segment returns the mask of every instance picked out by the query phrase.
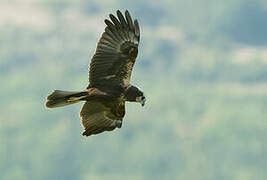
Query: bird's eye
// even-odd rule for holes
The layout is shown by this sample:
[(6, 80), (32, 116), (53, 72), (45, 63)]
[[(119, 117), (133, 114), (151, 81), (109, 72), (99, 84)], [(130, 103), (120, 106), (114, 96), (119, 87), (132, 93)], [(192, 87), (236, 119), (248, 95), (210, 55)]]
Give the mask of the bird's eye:
[(142, 96), (142, 100), (146, 99), (144, 98), (146, 97)]

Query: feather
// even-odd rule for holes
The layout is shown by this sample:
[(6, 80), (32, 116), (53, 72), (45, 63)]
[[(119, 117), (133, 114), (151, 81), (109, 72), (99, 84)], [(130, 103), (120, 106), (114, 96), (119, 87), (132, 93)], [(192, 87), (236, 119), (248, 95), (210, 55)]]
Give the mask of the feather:
[(122, 26), (121, 25), (120, 23), (114, 15), (110, 14), (109, 16), (116, 28), (118, 29)]
[(133, 27), (133, 23), (129, 12), (127, 11), (129, 10), (126, 10), (125, 15), (127, 22), (131, 31), (132, 30), (135, 29)]
[(118, 33), (116, 28), (115, 27), (113, 23), (106, 19), (105, 18), (105, 22), (108, 27), (108, 28), (116, 38), (117, 39), (120, 41), (122, 40)]
[(116, 37), (109, 28), (108, 25), (105, 29), (105, 31), (109, 37), (110, 37), (119, 44), (121, 40), (118, 38), (117, 39), (117, 35)]
[(134, 22), (135, 28), (135, 34), (138, 38), (139, 41), (140, 34), (140, 30), (139, 25), (137, 20), (135, 18)]
[(123, 27), (126, 28), (127, 26), (127, 24), (122, 14), (118, 9), (117, 11), (117, 15)]

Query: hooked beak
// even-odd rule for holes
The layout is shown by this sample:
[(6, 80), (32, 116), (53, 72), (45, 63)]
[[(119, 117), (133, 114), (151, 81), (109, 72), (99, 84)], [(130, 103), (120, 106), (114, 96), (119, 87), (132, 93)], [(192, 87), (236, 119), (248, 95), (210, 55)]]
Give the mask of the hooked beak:
[(146, 100), (145, 96), (139, 96), (141, 97), (137, 97), (136, 100), (136, 101), (140, 103), (142, 107), (145, 105)]

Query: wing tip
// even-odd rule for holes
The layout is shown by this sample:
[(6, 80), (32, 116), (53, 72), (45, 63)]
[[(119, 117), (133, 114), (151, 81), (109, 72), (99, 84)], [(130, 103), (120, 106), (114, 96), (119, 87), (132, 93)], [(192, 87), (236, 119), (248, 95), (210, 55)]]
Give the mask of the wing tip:
[(106, 25), (110, 27), (110, 26), (114, 26), (113, 25), (110, 20), (106, 19), (104, 21)]
[(118, 10), (116, 11), (117, 15), (120, 14), (122, 14), (120, 10)]
[(133, 24), (131, 16), (128, 10), (126, 10), (125, 13), (126, 20), (128, 24), (128, 25), (132, 31), (134, 29), (133, 26)]
[(128, 10), (126, 8), (125, 12), (125, 16), (127, 14), (129, 17), (130, 15), (130, 14)]
[(137, 19), (135, 19), (134, 22), (135, 32), (135, 34), (139, 39), (140, 35), (140, 29), (139, 24)]

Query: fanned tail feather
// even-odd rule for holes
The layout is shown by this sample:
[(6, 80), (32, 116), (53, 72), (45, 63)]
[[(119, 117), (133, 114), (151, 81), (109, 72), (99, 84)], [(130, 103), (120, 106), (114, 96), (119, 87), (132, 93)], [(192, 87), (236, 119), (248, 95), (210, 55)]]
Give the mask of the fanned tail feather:
[(83, 100), (88, 94), (87, 92), (81, 91), (67, 91), (55, 90), (54, 92), (47, 97), (46, 106), (46, 107), (51, 108), (53, 108), (65, 106), (79, 102)]

